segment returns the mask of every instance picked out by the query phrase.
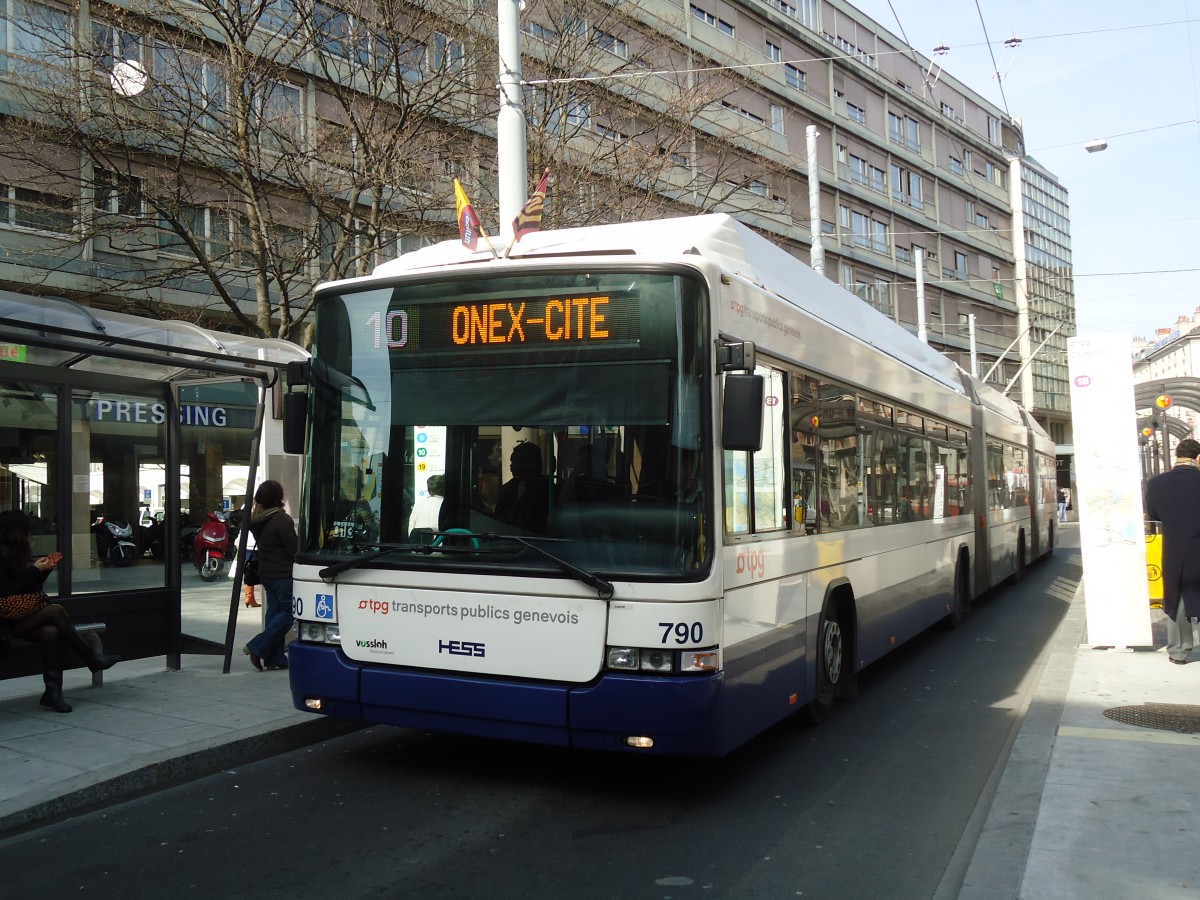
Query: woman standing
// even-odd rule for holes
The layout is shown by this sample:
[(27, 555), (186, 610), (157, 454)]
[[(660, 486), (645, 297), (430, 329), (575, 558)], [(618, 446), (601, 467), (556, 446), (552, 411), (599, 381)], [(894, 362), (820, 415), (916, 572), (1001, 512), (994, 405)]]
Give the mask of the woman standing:
[(110, 668), (122, 658), (118, 655), (98, 654), (79, 634), (68, 620), (66, 611), (61, 605), (49, 602), (43, 590), (44, 583), (63, 556), (58, 552), (33, 560), (30, 542), (30, 518), (20, 510), (0, 511), (0, 618), (9, 624), (12, 635), (41, 645), (45, 691), (40, 700), (41, 705), (58, 712), (69, 713), (73, 709), (65, 700), (62, 693), (63, 675), (59, 643), (66, 643), (93, 673)]
[(255, 503), (249, 526), (258, 552), (260, 578), (266, 597), (265, 629), (249, 641), (243, 649), (256, 669), (288, 669), (284, 648), (286, 635), (293, 622), (292, 589), (292, 568), (297, 546), (297, 538), (293, 521), (284, 509), (284, 491), (279, 481), (267, 480), (260, 485), (254, 496)]

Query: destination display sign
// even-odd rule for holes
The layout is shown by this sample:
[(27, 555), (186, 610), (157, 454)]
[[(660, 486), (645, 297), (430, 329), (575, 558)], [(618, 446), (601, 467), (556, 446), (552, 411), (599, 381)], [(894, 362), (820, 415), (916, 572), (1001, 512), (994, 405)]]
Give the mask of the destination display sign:
[(590, 294), (426, 304), (398, 308), (372, 314), (365, 323), (372, 330), (373, 346), (406, 351), (475, 350), (497, 351), (550, 347), (620, 345), (637, 344), (640, 336), (638, 308), (632, 297), (607, 294)]

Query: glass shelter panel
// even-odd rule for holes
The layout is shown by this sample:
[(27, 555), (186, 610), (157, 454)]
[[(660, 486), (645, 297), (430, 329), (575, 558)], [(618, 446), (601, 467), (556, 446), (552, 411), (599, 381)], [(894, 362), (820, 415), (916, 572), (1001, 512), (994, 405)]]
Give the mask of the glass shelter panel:
[(164, 561), (149, 553), (141, 512), (144, 493), (140, 480), (143, 470), (162, 470), (165, 459), (167, 409), (160, 396), (75, 390), (71, 400), (71, 437), (77, 456), (86, 458), (86, 468), (81, 458), (73, 468), (71, 516), (73, 579), (75, 592), (93, 592), (158, 587), (166, 584)]
[[(59, 399), (56, 389), (43, 385), (9, 381), (0, 383), (0, 510), (20, 509), (31, 517), (31, 548), (35, 558), (58, 551), (58, 524), (56, 510), (61, 487), (57, 482), (59, 467), (59, 450), (57, 439), (59, 424)], [(57, 592), (58, 572), (53, 571), (45, 584), (45, 589), (52, 597)]]

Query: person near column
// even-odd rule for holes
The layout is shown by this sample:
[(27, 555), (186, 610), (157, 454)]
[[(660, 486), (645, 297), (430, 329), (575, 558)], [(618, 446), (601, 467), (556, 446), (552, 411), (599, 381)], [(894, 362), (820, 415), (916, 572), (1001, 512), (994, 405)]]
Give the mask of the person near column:
[(254, 496), (255, 503), (249, 526), (258, 553), (260, 577), (266, 599), (265, 625), (263, 631), (250, 640), (243, 649), (256, 669), (288, 669), (285, 651), (286, 636), (293, 623), (292, 567), (297, 549), (297, 537), (293, 521), (284, 508), (284, 491), (279, 481), (267, 480), (260, 485)]
[(43, 706), (63, 714), (73, 710), (63, 697), (63, 671), (61, 659), (61, 644), (69, 647), (92, 672), (107, 670), (122, 659), (119, 655), (97, 653), (79, 634), (69, 620), (65, 609), (60, 604), (48, 602), (42, 586), (63, 557), (60, 552), (33, 559), (30, 541), (31, 518), (19, 510), (0, 511), (0, 618), (7, 624), (12, 635), (41, 645), (45, 690), (39, 702)]
[(1067, 508), (1069, 503), (1070, 493), (1068, 488), (1064, 487), (1058, 489), (1058, 522), (1067, 522)]
[(1197, 462), (1200, 457), (1200, 441), (1188, 438), (1180, 441), (1176, 449), (1176, 461), (1172, 469), (1151, 478), (1147, 484), (1145, 497), (1147, 519), (1161, 523), (1163, 546), (1162, 570), (1163, 574), (1163, 612), (1167, 618), (1167, 652), (1171, 663), (1185, 665), (1193, 648), (1193, 625), (1200, 615), (1200, 469)]

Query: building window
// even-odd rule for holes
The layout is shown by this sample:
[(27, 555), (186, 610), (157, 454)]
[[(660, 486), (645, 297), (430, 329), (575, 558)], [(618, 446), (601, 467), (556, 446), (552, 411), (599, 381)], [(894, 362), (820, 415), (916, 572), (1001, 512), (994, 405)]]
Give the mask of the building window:
[(805, 72), (792, 64), (785, 64), (784, 68), (786, 83), (791, 87), (803, 92), (807, 91)]
[(850, 180), (854, 183), (862, 184), (864, 185), (868, 184), (868, 177), (867, 173), (868, 165), (865, 159), (850, 154), (849, 165)]
[(994, 117), (988, 115), (987, 120), (987, 136), (989, 141), (995, 146), (1001, 146), (1000, 127), (1000, 120)]
[(861, 124), (865, 124), (866, 116), (865, 109), (849, 101), (846, 101), (846, 111), (847, 117)]
[(708, 25), (731, 37), (734, 36), (734, 26), (716, 16), (699, 6), (691, 4), (690, 8), (693, 16)]
[(920, 152), (921, 147), (920, 134), (920, 123), (912, 117), (898, 115), (894, 113), (888, 113), (889, 139), (893, 142), (901, 145), (915, 152)]
[(144, 64), (142, 36), (99, 20), (92, 19), (93, 48), (96, 56), (95, 61), (97, 69), (111, 73), (116, 62), (129, 61)]
[(963, 162), (955, 157), (949, 157), (949, 168), (952, 173), (961, 177), (963, 174)]
[(301, 88), (286, 82), (269, 80), (254, 96), (254, 105), (258, 120), (257, 124), (258, 136), (263, 146), (282, 151), (295, 146), (303, 140), (304, 122)]
[(628, 59), (628, 46), (626, 42), (610, 34), (598, 30), (594, 30), (592, 39), (594, 45), (611, 53), (623, 59)]
[(966, 254), (960, 251), (955, 251), (954, 256), (955, 263), (954, 270), (954, 277), (958, 280), (964, 281), (968, 280), (967, 265), (967, 258)]
[(21, 187), (0, 184), (0, 224), (62, 234), (72, 234), (75, 226), (75, 204), (71, 198)]
[(526, 35), (543, 42), (550, 44), (556, 43), (558, 39), (558, 33), (545, 25), (534, 21), (526, 20), (521, 21), (521, 31)]
[(770, 60), (774, 62), (782, 62), (782, 48), (769, 40), (765, 42), (764, 55)]
[(784, 122), (785, 112), (783, 107), (772, 104), (770, 107), (770, 117), (772, 130), (780, 134), (784, 134)]
[(586, 100), (575, 98), (569, 98), (566, 107), (566, 122), (568, 126), (579, 129), (590, 129), (590, 103)]
[(313, 7), (313, 27), (318, 48), (325, 53), (347, 59), (353, 59), (355, 53), (354, 24), (350, 15), (346, 12), (321, 2), (316, 2)]
[(65, 82), (72, 46), (71, 18), (65, 11), (23, 0), (4, 0), (0, 6), (0, 26), (3, 42), (0, 52), (0, 73), (25, 76), (42, 85)]
[(873, 190), (882, 194), (886, 194), (887, 190), (886, 185), (886, 176), (884, 170), (875, 166), (868, 166), (869, 187)]
[(433, 66), (436, 71), (441, 72), (458, 71), (463, 68), (465, 57), (465, 51), (462, 42), (451, 38), (440, 33), (435, 33), (433, 45)]
[(96, 167), (94, 188), (95, 208), (100, 212), (135, 217), (142, 213), (142, 181), (139, 177), (111, 171)]
[(166, 117), (182, 121), (196, 121), (203, 128), (214, 131), (226, 119), (228, 84), (224, 67), (199, 54), (158, 43), (154, 47), (153, 68), (153, 89), (157, 108)]
[(893, 164), (891, 168), (892, 184), (892, 196), (894, 200), (904, 203), (918, 210), (923, 209), (923, 189), (922, 176), (903, 167)]

